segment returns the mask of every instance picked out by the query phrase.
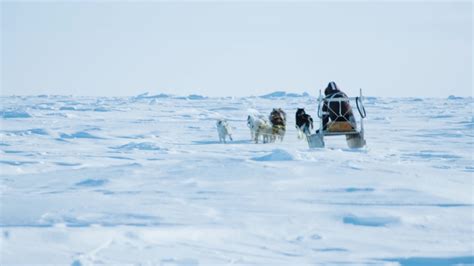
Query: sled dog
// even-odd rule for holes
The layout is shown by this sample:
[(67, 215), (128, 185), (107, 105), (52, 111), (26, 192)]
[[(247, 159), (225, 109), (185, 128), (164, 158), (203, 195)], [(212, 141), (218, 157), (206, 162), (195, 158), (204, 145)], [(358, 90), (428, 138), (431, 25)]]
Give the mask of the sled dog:
[(231, 142), (232, 140), (233, 142), (231, 129), (226, 120), (219, 120), (216, 122), (217, 132), (218, 130), (219, 142), (227, 143), (226, 142), (226, 137), (228, 136)]
[(260, 142), (259, 141), (261, 135), (262, 139), (262, 142), (265, 143), (271, 142), (272, 136), (272, 127), (268, 121), (267, 121), (262, 117), (255, 116), (253, 115), (249, 115), (247, 119), (247, 124), (250, 130), (251, 134), (251, 139), (256, 143)]
[(305, 112), (304, 108), (298, 108), (296, 112), (295, 118), (296, 124), (295, 126), (298, 132), (298, 139), (302, 139), (305, 138), (311, 134), (311, 129), (313, 129), (313, 120), (311, 116)]
[(286, 113), (280, 108), (274, 108), (270, 114), (269, 119), (271, 123), (272, 127), (273, 140), (277, 138), (282, 142), (286, 132)]

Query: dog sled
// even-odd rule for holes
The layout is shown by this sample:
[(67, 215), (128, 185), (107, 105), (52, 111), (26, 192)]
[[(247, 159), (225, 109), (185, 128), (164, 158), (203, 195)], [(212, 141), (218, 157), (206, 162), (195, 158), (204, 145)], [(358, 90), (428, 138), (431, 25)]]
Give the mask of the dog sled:
[[(364, 138), (364, 126), (363, 121), (366, 116), (366, 112), (363, 103), (362, 91), (360, 88), (360, 96), (356, 97), (347, 97), (326, 99), (322, 96), (321, 91), (319, 92), (318, 103), (318, 110), (317, 114), (320, 120), (320, 126), (316, 133), (312, 134), (307, 137), (308, 144), (310, 148), (321, 148), (325, 147), (325, 136), (336, 136), (345, 135), (349, 148), (361, 148), (367, 144)], [(342, 112), (342, 107), (343, 102), (349, 103), (354, 102), (359, 114), (360, 120), (357, 124), (354, 115), (351, 120), (346, 114)], [(323, 124), (323, 116), (328, 115), (330, 113), (337, 118), (336, 119), (331, 119), (327, 124), (325, 128)], [(331, 102), (338, 102), (338, 109), (334, 111), (331, 107)], [(323, 111), (323, 106), (326, 104), (327, 111)]]

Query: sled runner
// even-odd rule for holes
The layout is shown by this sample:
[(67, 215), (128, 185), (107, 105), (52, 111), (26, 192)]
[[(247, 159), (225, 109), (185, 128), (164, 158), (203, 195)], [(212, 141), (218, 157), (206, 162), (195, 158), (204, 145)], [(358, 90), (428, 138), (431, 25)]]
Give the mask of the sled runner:
[[(324, 136), (336, 136), (345, 135), (349, 148), (360, 148), (365, 146), (366, 142), (364, 138), (364, 130), (363, 119), (367, 116), (363, 104), (362, 90), (360, 90), (360, 96), (358, 97), (324, 98), (320, 91), (318, 99), (318, 116), (320, 119), (320, 127), (315, 134), (308, 136), (307, 140), (310, 148), (321, 148), (325, 146)], [(359, 128), (358, 128), (354, 115), (349, 116), (346, 114), (352, 110), (348, 109), (344, 114), (342, 110), (343, 103), (350, 104), (351, 101), (355, 103), (360, 117)], [(331, 121), (327, 122), (325, 127), (323, 123), (323, 117), (330, 115), (331, 114)], [(332, 105), (338, 108), (331, 108), (332, 104), (331, 103), (337, 103)]]

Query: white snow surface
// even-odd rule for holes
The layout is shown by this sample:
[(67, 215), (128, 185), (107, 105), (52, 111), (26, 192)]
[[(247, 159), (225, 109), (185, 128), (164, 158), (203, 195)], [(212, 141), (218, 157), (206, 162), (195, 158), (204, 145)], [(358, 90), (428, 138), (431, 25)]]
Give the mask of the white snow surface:
[[(198, 265), (394, 265), (411, 263), (445, 265), (453, 263), (472, 263), (474, 249), (473, 214), (473, 164), (473, 98), (420, 99), (410, 98), (367, 98), (365, 104), (368, 116), (365, 122), (367, 147), (356, 150), (347, 149), (344, 136), (326, 137), (326, 149), (309, 149), (306, 142), (297, 139), (294, 116), (297, 107), (305, 107), (316, 121), (316, 99), (309, 96), (266, 98), (257, 97), (227, 98), (145, 96), (125, 98), (104, 98), (61, 96), (1, 97), (1, 170), (0, 265), (30, 264), (89, 265), (93, 264)], [(284, 141), (268, 144), (252, 144), (246, 116), (257, 111), (266, 116), (276, 107), (282, 107), (288, 114), (287, 132)], [(234, 141), (226, 144), (219, 143), (214, 121), (225, 117), (232, 128)]]

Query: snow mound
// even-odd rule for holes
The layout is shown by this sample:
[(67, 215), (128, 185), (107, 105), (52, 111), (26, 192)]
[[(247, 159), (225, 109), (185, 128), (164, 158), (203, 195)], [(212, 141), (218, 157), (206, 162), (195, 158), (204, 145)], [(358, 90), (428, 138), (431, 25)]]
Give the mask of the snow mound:
[(1, 116), (6, 119), (11, 118), (30, 118), (31, 116), (30, 114), (25, 111), (17, 110), (10, 110), (6, 111), (2, 111)]
[(91, 111), (98, 112), (107, 112), (112, 111), (108, 108), (104, 107), (99, 107), (95, 108)]
[(124, 150), (163, 150), (162, 148), (151, 142), (142, 142), (138, 143), (134, 142), (130, 142), (130, 143), (123, 145), (115, 147), (113, 147), (113, 149)]
[(63, 106), (58, 109), (61, 111), (84, 111), (103, 112), (110, 112), (111, 110), (112, 109), (102, 106), (95, 107), (87, 106)]
[(399, 219), (395, 217), (361, 217), (353, 215), (350, 215), (343, 217), (343, 222), (346, 224), (350, 224), (358, 226), (380, 227), (399, 223)]
[(59, 108), (59, 110), (64, 111), (75, 111), (78, 109), (74, 106), (63, 106)]
[(295, 157), (293, 155), (286, 151), (282, 149), (273, 149), (272, 152), (266, 155), (260, 157), (256, 157), (252, 158), (252, 160), (259, 161), (290, 161), (295, 160)]
[(81, 181), (75, 184), (76, 186), (87, 187), (93, 187), (102, 186), (109, 182), (108, 181), (107, 179), (88, 179)]
[(49, 135), (49, 132), (46, 130), (42, 128), (33, 128), (35, 129), (20, 130), (14, 131), (10, 131), (6, 134), (9, 136), (21, 136), (38, 135), (45, 135), (43, 136)]
[(306, 92), (302, 93), (303, 94), (292, 93), (288, 93), (284, 91), (277, 91), (264, 95), (260, 96), (260, 98), (271, 99), (275, 98), (292, 97), (306, 97), (310, 95)]
[(81, 138), (88, 139), (103, 139), (100, 137), (96, 136), (84, 131), (80, 131), (75, 133), (70, 134), (62, 133), (60, 134), (60, 138), (67, 139), (83, 139)]
[(39, 110), (56, 110), (55, 106), (53, 106), (55, 105), (50, 103), (46, 103), (44, 104), (40, 104), (32, 106), (31, 107), (32, 109)]

